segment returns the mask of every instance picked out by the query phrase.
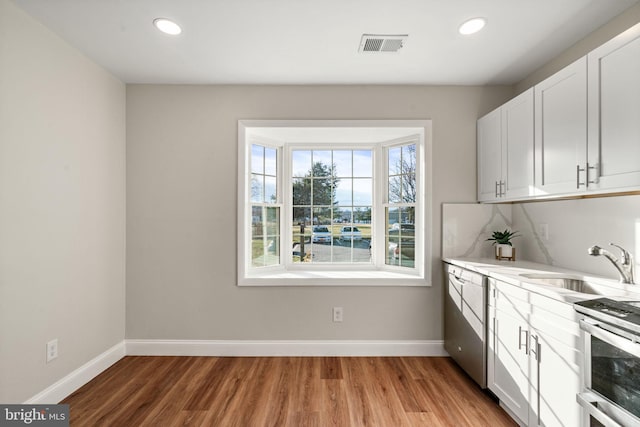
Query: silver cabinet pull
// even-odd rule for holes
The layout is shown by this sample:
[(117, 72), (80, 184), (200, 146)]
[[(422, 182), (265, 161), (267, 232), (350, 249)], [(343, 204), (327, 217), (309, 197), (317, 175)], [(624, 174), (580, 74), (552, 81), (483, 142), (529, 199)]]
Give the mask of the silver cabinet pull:
[(576, 165), (576, 184), (577, 184), (576, 188), (579, 189), (581, 185), (587, 185), (583, 182), (580, 182), (580, 172), (582, 172), (586, 170), (586, 168), (580, 168), (580, 165)]
[[(587, 185), (590, 184), (597, 184), (599, 181), (599, 164), (597, 163), (594, 165), (589, 165), (589, 163), (586, 164), (587, 174), (586, 178), (587, 180)], [(595, 179), (591, 180), (589, 179), (590, 175), (589, 171), (594, 169), (595, 173)]]
[(536, 335), (532, 335), (530, 336), (531, 340), (531, 344), (530, 352), (534, 357), (535, 360), (539, 362), (539, 356), (540, 350), (539, 337)]
[[(500, 196), (503, 197), (506, 195), (506, 181), (501, 180), (500, 183)], [(504, 190), (503, 188), (504, 186)]]
[(498, 181), (495, 181), (495, 197), (498, 198), (499, 196), (498, 189), (499, 185)]
[[(529, 355), (529, 346), (528, 348), (529, 335), (528, 331), (519, 326), (519, 346), (518, 350), (522, 350), (524, 344), (525, 354)], [(524, 343), (522, 339), (522, 335), (523, 331), (525, 335)]]

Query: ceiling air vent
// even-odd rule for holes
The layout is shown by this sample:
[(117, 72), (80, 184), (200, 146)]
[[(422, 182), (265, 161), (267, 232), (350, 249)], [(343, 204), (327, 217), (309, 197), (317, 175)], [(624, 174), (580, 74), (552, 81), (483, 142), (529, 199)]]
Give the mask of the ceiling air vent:
[(363, 34), (360, 44), (359, 52), (378, 53), (391, 53), (398, 52), (404, 45), (408, 37), (408, 34), (400, 35), (389, 35)]

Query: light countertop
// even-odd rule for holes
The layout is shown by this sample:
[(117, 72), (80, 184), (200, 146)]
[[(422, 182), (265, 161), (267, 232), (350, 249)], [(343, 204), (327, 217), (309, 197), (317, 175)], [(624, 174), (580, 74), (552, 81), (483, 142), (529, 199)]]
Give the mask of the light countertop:
[[(615, 297), (619, 299), (632, 298), (636, 299), (640, 298), (640, 285), (628, 284), (623, 284), (613, 279), (601, 277), (578, 271), (548, 265), (525, 261), (500, 261), (489, 258), (444, 258), (443, 261), (496, 279), (560, 301), (572, 304), (579, 301), (605, 297)], [(550, 285), (541, 284), (533, 279), (526, 278), (521, 274), (542, 274), (551, 273), (586, 281), (601, 293), (600, 295), (581, 293)]]

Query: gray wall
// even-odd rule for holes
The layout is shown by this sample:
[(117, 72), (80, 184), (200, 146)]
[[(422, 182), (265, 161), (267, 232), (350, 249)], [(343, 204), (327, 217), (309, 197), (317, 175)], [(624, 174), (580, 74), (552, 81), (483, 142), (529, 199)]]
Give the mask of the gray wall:
[(515, 86), (515, 94), (521, 93), (555, 73), (571, 63), (585, 55), (590, 51), (604, 43), (640, 21), (640, 3), (638, 3), (599, 28), (544, 65), (524, 79)]
[[(441, 202), (446, 201), (475, 201), (476, 182), (475, 127), (477, 118), (512, 96), (512, 87), (338, 86), (197, 86), (127, 85), (127, 339), (355, 339), (436, 340), (442, 338), (440, 246)], [(433, 119), (433, 238), (432, 243), (433, 287), (266, 287), (236, 287), (236, 241), (237, 123), (238, 119)], [(332, 306), (344, 306), (344, 323), (331, 323)]]
[[(125, 86), (6, 0), (0, 0), (0, 403), (23, 402), (122, 340), (124, 336), (125, 254)], [(45, 343), (55, 338), (59, 339), (59, 358), (46, 365)]]

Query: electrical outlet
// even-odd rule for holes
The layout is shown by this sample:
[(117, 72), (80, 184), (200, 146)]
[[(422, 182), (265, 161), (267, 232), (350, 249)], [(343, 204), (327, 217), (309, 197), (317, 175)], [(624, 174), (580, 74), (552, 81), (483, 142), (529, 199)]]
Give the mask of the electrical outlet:
[(50, 341), (46, 344), (46, 362), (48, 363), (52, 361), (58, 357), (58, 341), (59, 340), (55, 339)]
[(343, 308), (341, 307), (333, 307), (333, 322), (342, 322), (343, 320)]

